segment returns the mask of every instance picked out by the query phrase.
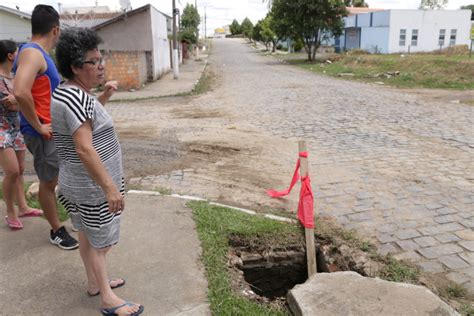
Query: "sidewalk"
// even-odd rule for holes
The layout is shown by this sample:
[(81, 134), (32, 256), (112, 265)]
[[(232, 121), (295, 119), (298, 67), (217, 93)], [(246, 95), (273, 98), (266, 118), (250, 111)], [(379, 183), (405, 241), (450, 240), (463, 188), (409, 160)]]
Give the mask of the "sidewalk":
[(171, 96), (173, 95), (187, 93), (191, 92), (201, 76), (207, 64), (207, 60), (208, 54), (201, 53), (199, 59), (191, 58), (186, 60), (185, 63), (179, 66), (179, 77), (176, 81), (174, 78), (174, 74), (172, 69), (158, 80), (147, 84), (146, 86), (136, 91), (118, 91), (112, 96), (111, 101), (120, 101), (141, 99), (155, 97)]
[[(122, 298), (143, 304), (145, 308), (144, 315), (210, 315), (207, 299), (207, 282), (200, 261), (201, 249), (191, 211), (185, 205), (185, 201), (169, 197), (128, 194), (126, 200), (126, 209), (122, 218), (121, 240), (108, 255), (109, 277), (123, 277), (127, 282), (125, 286), (115, 290)], [(13, 232), (4, 225), (0, 225), (0, 315), (100, 315), (100, 301), (98, 297), (91, 298), (86, 295), (86, 283), (85, 274), (78, 250), (64, 251), (50, 244), (48, 238), (49, 227), (46, 220), (38, 218), (28, 218), (23, 220), (24, 230)], [(71, 226), (67, 223), (68, 231)]]

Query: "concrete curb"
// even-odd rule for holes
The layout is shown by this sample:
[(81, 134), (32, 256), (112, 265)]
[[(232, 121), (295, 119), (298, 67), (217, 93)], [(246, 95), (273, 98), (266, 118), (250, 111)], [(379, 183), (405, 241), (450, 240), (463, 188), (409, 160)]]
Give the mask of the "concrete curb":
[(165, 195), (155, 191), (137, 190), (130, 190), (126, 192), (129, 194), (147, 195), (156, 196), (167, 196), (180, 199), (192, 201), (203, 201), (207, 202), (212, 205), (217, 206), (223, 207), (242, 212), (251, 215), (261, 215), (266, 218), (282, 222), (293, 223), (297, 223), (297, 221), (293, 219), (281, 216), (270, 214), (258, 213), (255, 211), (247, 209), (232, 206), (210, 201), (204, 198), (192, 196), (175, 194)]

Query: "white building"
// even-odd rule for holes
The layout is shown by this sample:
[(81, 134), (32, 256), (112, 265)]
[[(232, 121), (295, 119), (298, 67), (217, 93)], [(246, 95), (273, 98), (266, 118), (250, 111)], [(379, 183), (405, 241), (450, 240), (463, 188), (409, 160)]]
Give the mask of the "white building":
[(0, 5), (0, 40), (9, 39), (7, 40), (12, 40), (18, 43), (28, 42), (31, 38), (31, 15), (27, 13)]
[(353, 15), (345, 18), (345, 32), (335, 43), (336, 47), (347, 50), (354, 49), (360, 49), (375, 53), (388, 53), (427, 52), (456, 45), (470, 45), (471, 10), (388, 10), (384, 11)]

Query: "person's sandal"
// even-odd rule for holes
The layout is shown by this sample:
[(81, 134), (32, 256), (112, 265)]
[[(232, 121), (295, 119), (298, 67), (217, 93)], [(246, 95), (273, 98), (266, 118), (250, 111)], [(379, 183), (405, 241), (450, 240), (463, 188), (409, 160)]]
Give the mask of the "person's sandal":
[[(119, 278), (115, 278), (123, 281), (114, 286), (110, 285), (114, 280), (109, 280), (109, 284), (111, 288), (111, 289), (115, 289), (124, 286), (126, 282), (125, 279)], [(100, 290), (95, 293), (90, 293), (92, 292), (87, 291), (88, 296), (90, 297), (94, 297), (99, 295), (100, 294)]]
[(19, 230), (23, 228), (23, 224), (22, 223), (19, 219), (13, 220), (9, 219), (7, 215), (5, 218), (7, 224), (10, 228), (12, 230)]
[[(119, 315), (115, 313), (117, 310), (125, 306), (131, 306), (135, 305), (134, 303), (126, 302), (118, 306), (109, 308), (103, 308), (101, 312), (102, 312), (102, 315), (109, 316), (114, 316)], [(136, 312), (129, 314), (131, 316), (135, 316), (139, 315), (144, 311), (144, 307), (143, 305), (139, 305), (139, 310)]]

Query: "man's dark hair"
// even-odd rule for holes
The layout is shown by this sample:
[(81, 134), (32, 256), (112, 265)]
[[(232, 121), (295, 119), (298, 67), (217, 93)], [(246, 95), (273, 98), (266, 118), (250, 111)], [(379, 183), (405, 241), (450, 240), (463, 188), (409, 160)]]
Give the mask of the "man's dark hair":
[(51, 6), (47, 5), (40, 4), (36, 5), (32, 13), (31, 19), (32, 33), (34, 35), (44, 35), (48, 33), (55, 27), (60, 25), (58, 12)]
[(15, 52), (17, 48), (17, 44), (13, 41), (9, 40), (0, 40), (0, 63), (4, 63), (7, 60), (8, 54), (11, 54)]
[(85, 56), (87, 52), (92, 50), (97, 49), (102, 40), (94, 30), (86, 28), (68, 28), (62, 32), (56, 47), (56, 58), (58, 69), (62, 76), (72, 80), (75, 77), (71, 67), (82, 67), (85, 60)]

